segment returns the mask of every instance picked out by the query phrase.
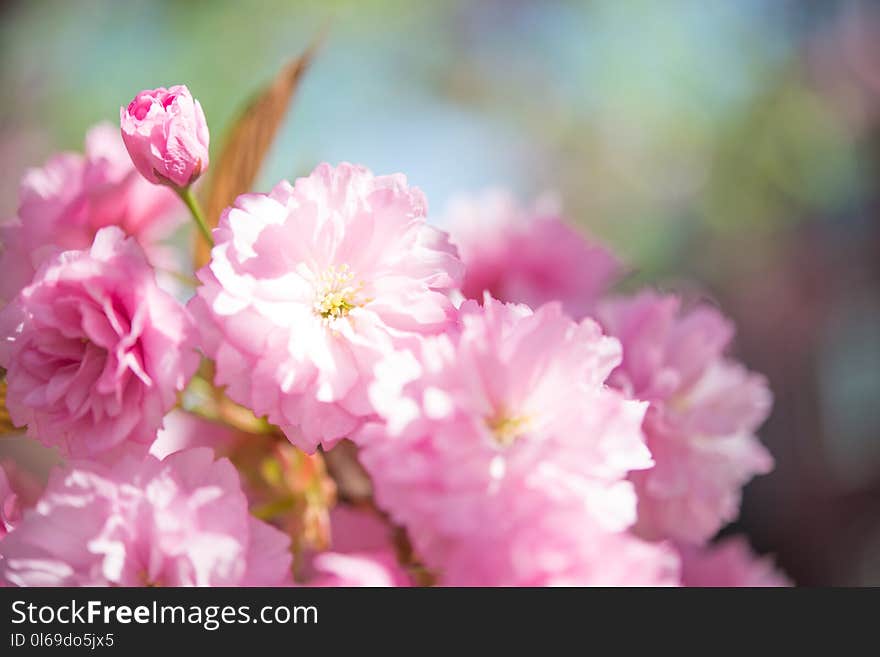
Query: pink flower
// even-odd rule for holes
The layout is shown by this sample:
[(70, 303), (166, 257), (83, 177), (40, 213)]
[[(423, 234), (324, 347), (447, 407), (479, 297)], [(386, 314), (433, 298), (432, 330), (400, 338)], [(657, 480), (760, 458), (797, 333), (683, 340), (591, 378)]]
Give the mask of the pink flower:
[(190, 185), (207, 169), (209, 162), (209, 133), (205, 117), (199, 102), (193, 98), (186, 86), (177, 85), (167, 89), (163, 87), (139, 92), (126, 108), (120, 108), (120, 121), (123, 140), (135, 166), (142, 176), (152, 183), (184, 188)]
[(152, 261), (158, 263), (167, 259), (167, 254), (155, 244), (172, 230), (181, 216), (177, 211), (180, 202), (170, 190), (154, 187), (141, 178), (133, 167), (118, 133), (110, 124), (100, 124), (87, 132), (85, 156), (69, 153), (54, 155), (43, 168), (29, 170), (21, 180), (18, 216), (0, 227), (0, 272), (0, 300), (9, 301), (30, 282), (41, 264), (61, 251), (88, 248), (97, 230), (107, 225), (117, 225), (136, 238), (148, 252)]
[(16, 426), (28, 426), (28, 433), (48, 446), (59, 446), (63, 452), (78, 457), (94, 457), (129, 442), (147, 445), (153, 441), (165, 413), (175, 405), (178, 392), (182, 390), (198, 365), (192, 322), (184, 308), (156, 285), (154, 274), (137, 243), (114, 226), (100, 229), (90, 250), (63, 252), (42, 266), (33, 283), (24, 289), (14, 302), (0, 312), (0, 365), (7, 369), (7, 407)]
[(409, 188), (403, 175), (375, 177), (366, 169), (345, 163), (336, 168), (323, 163), (307, 178), (278, 184), (270, 194), (243, 195), (221, 216), (210, 263), (197, 274), (203, 284), (190, 306), (202, 329), (205, 352), (216, 361), (216, 384), (227, 386), (228, 396), (280, 426), (294, 445), (312, 453), (320, 442), (326, 447), (353, 433), (374, 412), (366, 393), (376, 364), (385, 353), (446, 329), (454, 321), (455, 309), (447, 295), (460, 279), (461, 265), (445, 234), (425, 225), (426, 202), (420, 190)]
[(4, 467), (0, 464), (0, 540), (8, 534), (18, 523), (21, 517), (21, 502), (17, 493), (14, 489), (6, 474)]
[(747, 541), (741, 537), (730, 537), (712, 546), (704, 547), (688, 546), (682, 548), (682, 582), (684, 586), (693, 587), (785, 587), (792, 586), (791, 581), (775, 567), (772, 559), (767, 557), (759, 558), (753, 553)]
[(324, 552), (314, 557), (313, 568), (319, 573), (308, 585), (314, 587), (407, 587), (411, 585), (407, 575), (400, 567), (392, 554), (388, 553), (365, 554), (355, 553)]
[(135, 236), (146, 249), (168, 235), (186, 215), (180, 212), (180, 203), (171, 190), (158, 188), (144, 180), (133, 167), (118, 130), (109, 123), (102, 123), (90, 130), (86, 136), (83, 175), (83, 193), (87, 200), (90, 223), (93, 230), (110, 225), (120, 226), (128, 235)]
[(612, 559), (615, 549), (603, 547), (624, 539), (604, 536), (625, 531), (636, 519), (636, 499), (628, 472), (653, 465), (640, 430), (645, 406), (605, 387), (604, 380), (621, 359), (619, 342), (605, 336), (591, 319), (577, 324), (564, 315), (558, 303), (545, 305), (533, 313), (525, 306), (506, 305), (487, 296), (482, 308), (470, 300), (461, 307), (461, 333), (426, 338), (414, 352), (395, 352), (378, 366), (370, 394), (383, 422), (370, 423), (361, 431), (361, 459), (373, 479), (377, 502), (408, 530), (417, 552), (431, 568), (443, 571), (443, 583), (528, 585), (591, 583), (607, 565), (593, 559)]
[(601, 305), (599, 316), (607, 331), (623, 343), (623, 360), (609, 381), (630, 396), (651, 402), (644, 424), (648, 445), (656, 463), (654, 469), (632, 474), (639, 496), (638, 533), (648, 538), (673, 538), (688, 542), (704, 542), (739, 514), (740, 490), (754, 475), (770, 472), (773, 459), (753, 434), (769, 413), (772, 399), (765, 380), (723, 355), (733, 335), (733, 326), (711, 307), (701, 305), (682, 313), (679, 298), (644, 292), (634, 297), (611, 300)]
[(331, 511), (332, 544), (330, 550), (312, 556), (308, 566), (308, 585), (315, 587), (392, 587), (411, 586), (411, 579), (398, 562), (392, 539), (390, 527), (370, 512), (338, 506)]
[(679, 558), (674, 549), (665, 544), (646, 542), (628, 532), (610, 532), (595, 525), (578, 510), (573, 508), (564, 509), (549, 503), (541, 510), (535, 509), (531, 519), (517, 524), (492, 523), (493, 531), (482, 532), (471, 539), (447, 544), (444, 562), (440, 569), (442, 585), (452, 586), (600, 586), (605, 587), (678, 586), (680, 579)]
[(231, 448), (240, 436), (235, 430), (222, 424), (205, 419), (181, 409), (174, 409), (163, 418), (163, 428), (158, 431), (155, 441), (150, 445), (149, 453), (160, 459), (179, 451), (195, 447), (209, 447), (217, 453), (223, 453), (227, 448)]
[(126, 457), (111, 468), (95, 463), (78, 463), (52, 473), (47, 489), (34, 510), (26, 513), (16, 530), (0, 543), (0, 575), (7, 583), (19, 586), (136, 586), (153, 585), (176, 586), (275, 586), (289, 583), (291, 559), (288, 536), (250, 516), (235, 467), (226, 459), (214, 461), (210, 449), (198, 448), (176, 453), (161, 461), (149, 455), (142, 459)]
[[(0, 464), (0, 542), (17, 527), (20, 522), (24, 511), (33, 507), (42, 491), (42, 487), (34, 477), (10, 459), (1, 459)], [(2, 563), (3, 557), (0, 553), (0, 570), (2, 570)], [(0, 587), (7, 586), (0, 577)]]
[(559, 211), (546, 202), (540, 202), (530, 209), (521, 208), (510, 194), (500, 191), (491, 191), (473, 199), (458, 199), (451, 204), (446, 216), (452, 238), (459, 247), (466, 269), (462, 290), (465, 297), (481, 300), (485, 290), (501, 301), (524, 303), (536, 307), (549, 301), (560, 300), (568, 313), (579, 319), (589, 314), (597, 299), (621, 272), (621, 264), (608, 250), (588, 240), (562, 217)]

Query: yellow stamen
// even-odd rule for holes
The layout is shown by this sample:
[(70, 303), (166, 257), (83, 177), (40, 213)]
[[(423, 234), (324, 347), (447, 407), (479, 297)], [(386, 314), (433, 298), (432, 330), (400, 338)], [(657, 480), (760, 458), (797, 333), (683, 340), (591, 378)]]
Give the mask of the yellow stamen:
[(139, 577), (144, 587), (163, 587), (162, 581), (156, 580), (151, 580), (145, 568), (139, 573)]
[(504, 413), (499, 414), (486, 420), (486, 423), (497, 443), (503, 447), (509, 446), (519, 437), (528, 431), (531, 419), (526, 416), (511, 416)]
[(350, 298), (345, 292), (341, 291), (327, 293), (317, 304), (317, 311), (320, 316), (325, 319), (334, 319), (346, 316), (351, 309), (355, 307)]
[(315, 313), (325, 320), (334, 320), (347, 316), (351, 310), (363, 304), (362, 302), (358, 302), (356, 298), (363, 285), (359, 282), (353, 283), (354, 275), (346, 264), (339, 267), (332, 265), (321, 275), (320, 284), (314, 306)]

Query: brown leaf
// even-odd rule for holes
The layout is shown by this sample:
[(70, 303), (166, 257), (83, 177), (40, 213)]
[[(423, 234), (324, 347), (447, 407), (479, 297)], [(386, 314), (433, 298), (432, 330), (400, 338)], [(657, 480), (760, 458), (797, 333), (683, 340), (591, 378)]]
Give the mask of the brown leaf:
[[(277, 131), (285, 115), (292, 96), (323, 38), (323, 32), (304, 52), (281, 69), (273, 81), (252, 99), (230, 129), (222, 150), (213, 167), (202, 196), (206, 219), (209, 229), (215, 227), (223, 210), (232, 203), (238, 195), (250, 191)], [(202, 240), (198, 240), (195, 255), (196, 266), (200, 267), (210, 259), (209, 246)]]

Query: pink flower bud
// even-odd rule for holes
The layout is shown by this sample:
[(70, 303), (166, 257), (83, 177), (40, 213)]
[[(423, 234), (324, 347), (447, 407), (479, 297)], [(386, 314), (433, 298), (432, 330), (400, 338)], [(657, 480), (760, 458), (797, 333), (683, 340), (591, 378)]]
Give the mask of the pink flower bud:
[(120, 110), (121, 133), (126, 147), (136, 168), (146, 179), (155, 184), (163, 184), (181, 188), (189, 186), (206, 170), (209, 162), (209, 132), (203, 111), (198, 101), (193, 98), (186, 86), (178, 85), (168, 89), (160, 88), (140, 92), (127, 107)]

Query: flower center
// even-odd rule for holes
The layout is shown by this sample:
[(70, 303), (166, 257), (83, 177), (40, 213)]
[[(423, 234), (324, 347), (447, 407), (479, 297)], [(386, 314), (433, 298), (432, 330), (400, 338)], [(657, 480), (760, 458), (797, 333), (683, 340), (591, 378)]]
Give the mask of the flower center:
[(492, 417), (486, 419), (486, 424), (496, 442), (503, 447), (508, 447), (518, 438), (528, 431), (531, 423), (530, 417), (522, 415), (516, 416), (501, 412)]
[(146, 569), (144, 569), (139, 572), (138, 577), (143, 587), (151, 588), (156, 587), (165, 587), (161, 580), (151, 580)]
[(320, 277), (313, 311), (324, 320), (334, 320), (347, 316), (352, 309), (364, 304), (356, 299), (362, 287), (362, 283), (354, 281), (354, 275), (347, 264), (339, 267), (332, 265)]

